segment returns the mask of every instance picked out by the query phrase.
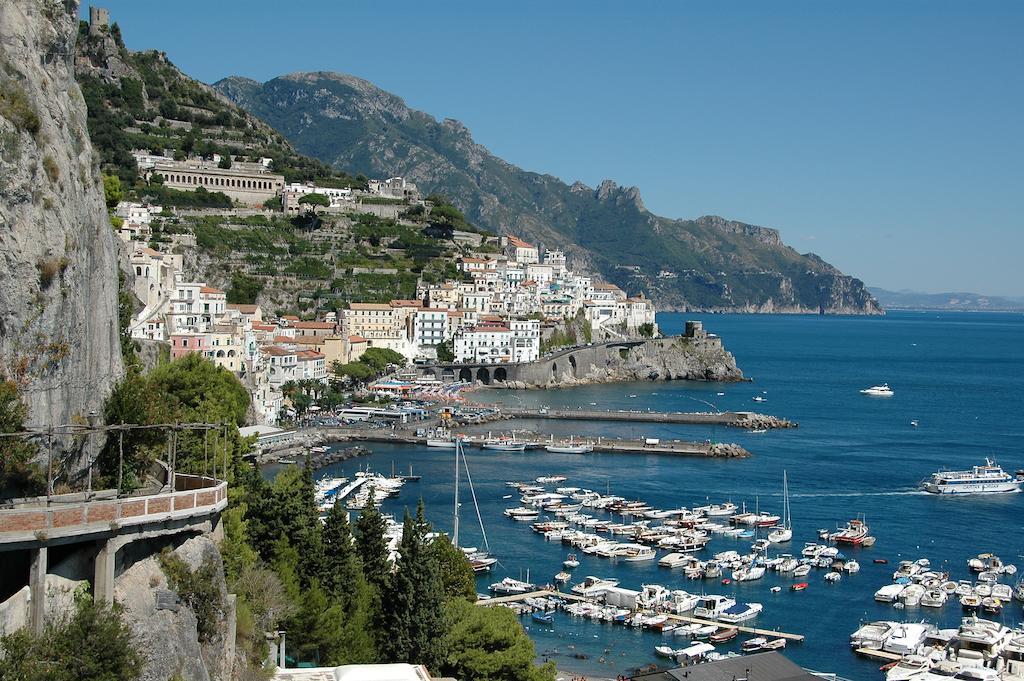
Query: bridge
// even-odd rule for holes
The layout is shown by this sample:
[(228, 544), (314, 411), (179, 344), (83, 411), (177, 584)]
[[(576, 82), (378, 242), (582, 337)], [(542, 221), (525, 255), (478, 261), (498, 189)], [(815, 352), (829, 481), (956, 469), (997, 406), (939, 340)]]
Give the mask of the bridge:
[[(0, 595), (0, 629), (10, 631), (30, 623), (38, 632), (44, 624), (46, 611), (46, 583), (52, 557), (57, 563), (76, 556), (79, 563), (92, 564), (92, 581), (95, 599), (112, 602), (119, 552), (133, 542), (190, 534), (211, 534), (217, 539), (221, 533), (220, 516), (227, 504), (227, 482), (211, 476), (173, 474), (173, 482), (154, 494), (119, 496), (116, 489), (15, 500), (0, 508), (0, 572), (8, 583)], [(24, 578), (16, 578), (27, 562), (28, 570), (27, 585), (11, 593)]]
[(563, 381), (584, 378), (591, 366), (605, 366), (621, 360), (621, 351), (626, 351), (653, 342), (649, 340), (613, 340), (560, 349), (531, 362), (494, 364), (490, 363), (445, 363), (419, 366), (420, 377), (431, 377), (444, 382), (462, 381), (467, 382), (477, 381), (485, 385), (512, 383), (520, 383), (528, 385), (546, 385)]

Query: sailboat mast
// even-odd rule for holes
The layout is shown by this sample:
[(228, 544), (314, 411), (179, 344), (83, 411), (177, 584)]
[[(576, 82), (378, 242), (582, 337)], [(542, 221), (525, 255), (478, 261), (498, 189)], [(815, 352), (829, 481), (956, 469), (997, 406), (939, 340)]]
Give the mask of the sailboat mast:
[(458, 548), (459, 542), (459, 459), (461, 448), (461, 441), (456, 438), (455, 457), (455, 475), (454, 498), (453, 523), (453, 544)]

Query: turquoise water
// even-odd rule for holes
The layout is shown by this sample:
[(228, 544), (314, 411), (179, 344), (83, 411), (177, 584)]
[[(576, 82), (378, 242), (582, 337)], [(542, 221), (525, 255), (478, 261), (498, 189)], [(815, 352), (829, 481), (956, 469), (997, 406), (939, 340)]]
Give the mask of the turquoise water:
[[(702, 410), (708, 402), (720, 409), (754, 409), (799, 421), (799, 430), (753, 434), (725, 428), (545, 421), (526, 426), (559, 433), (735, 441), (754, 453), (747, 460), (711, 460), (635, 455), (553, 455), (542, 451), (513, 454), (469, 450), (467, 454), (492, 551), (501, 561), (494, 574), (479, 580), (479, 590), (507, 575), (546, 583), (559, 569), (567, 549), (502, 516), (501, 509), (515, 504), (504, 481), (560, 473), (570, 477), (566, 483), (643, 499), (662, 509), (728, 499), (780, 512), (783, 470), (788, 471), (794, 528), (793, 553), (815, 538), (818, 531), (864, 513), (878, 541), (874, 548), (846, 551), (861, 562), (862, 571), (830, 586), (820, 570), (811, 571), (807, 592), (770, 594), (769, 587), (793, 582), (770, 573), (761, 581), (723, 586), (713, 580), (695, 582), (653, 563), (623, 564), (583, 555), (574, 575), (614, 576), (631, 589), (647, 583), (710, 593), (733, 593), (766, 606), (756, 625), (806, 634), (807, 642), (790, 646), (785, 653), (802, 665), (859, 680), (881, 679), (877, 666), (850, 653), (847, 638), (863, 619), (906, 619), (955, 624), (960, 608), (896, 610), (872, 601), (873, 591), (887, 583), (898, 560), (926, 557), (956, 578), (969, 578), (966, 559), (988, 550), (1024, 567), (1021, 512), (1024, 495), (947, 499), (915, 492), (916, 482), (941, 467), (967, 467), (993, 455), (1008, 471), (1024, 467), (1020, 445), (1024, 429), (1024, 315), (895, 313), (882, 318), (828, 318), (800, 316), (690, 315), (721, 336), (752, 383), (734, 384), (645, 383), (592, 386), (567, 390), (477, 393), (477, 398), (526, 404), (614, 409)], [(560, 613), (550, 629), (523, 619), (541, 654), (574, 671), (611, 677), (657, 660), (653, 652), (662, 635), (576, 620)], [(374, 454), (357, 462), (383, 472), (413, 464), (424, 480), (410, 484), (383, 510), (397, 514), (423, 496), (430, 519), (441, 529), (451, 529), (452, 452), (375, 444)], [(463, 545), (483, 545), (469, 499), (463, 498)], [(716, 536), (702, 556), (729, 549), (745, 550), (749, 543)], [(864, 397), (857, 390), (885, 381), (897, 392), (889, 399)], [(663, 314), (658, 321), (669, 333), (681, 331), (684, 315)], [(1001, 616), (1009, 625), (1021, 620), (1021, 603), (1013, 602)], [(352, 473), (354, 461), (323, 471)], [(758, 405), (750, 399), (760, 393), (769, 400)], [(875, 565), (873, 558), (888, 558), (889, 565)]]

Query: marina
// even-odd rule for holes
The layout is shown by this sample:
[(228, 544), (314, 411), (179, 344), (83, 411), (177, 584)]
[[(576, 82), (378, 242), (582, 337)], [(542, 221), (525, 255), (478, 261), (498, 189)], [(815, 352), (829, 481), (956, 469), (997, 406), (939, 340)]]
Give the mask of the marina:
[[(1021, 551), (1012, 528), (1022, 496), (1002, 494), (949, 498), (920, 491), (917, 482), (940, 469), (967, 470), (992, 455), (1011, 472), (1020, 466), (1012, 424), (988, 408), (993, 400), (1014, 404), (1024, 387), (1009, 374), (995, 378), (972, 361), (959, 361), (940, 378), (915, 372), (920, 363), (940, 362), (947, 325), (902, 314), (867, 333), (864, 321), (728, 316), (714, 318), (727, 331), (759, 385), (635, 383), (537, 391), (481, 391), (473, 399), (499, 399), (533, 408), (647, 409), (686, 411), (694, 400), (709, 400), (722, 410), (743, 410), (753, 395), (767, 389), (772, 409), (799, 417), (802, 427), (761, 435), (730, 428), (728, 437), (756, 454), (736, 460), (597, 452), (585, 455), (532, 450), (502, 453), (471, 446), (465, 449), (496, 565), (478, 580), (478, 593), (506, 577), (538, 584), (532, 591), (557, 591), (543, 587), (562, 571), (570, 573), (563, 595), (588, 574), (616, 578), (624, 589), (640, 591), (644, 584), (764, 604), (763, 612), (739, 626), (771, 632), (798, 632), (806, 642), (786, 648), (785, 654), (806, 668), (835, 670), (853, 681), (878, 681), (885, 676), (878, 666), (896, 661), (881, 652), (872, 660), (849, 646), (849, 635), (863, 623), (875, 621), (928, 622), (945, 629), (958, 627), (964, 613), (957, 595), (939, 607), (926, 605), (929, 587), (916, 605), (877, 602), (873, 596), (905, 561), (929, 557), (932, 571), (950, 572), (950, 580), (984, 583), (967, 561), (977, 558), (983, 568), (994, 567), (986, 551), (1013, 565)], [(531, 525), (545, 519), (516, 523), (503, 515), (505, 509), (519, 506), (522, 494), (506, 484), (511, 478), (553, 490), (569, 486), (643, 502), (653, 510), (715, 508), (708, 520), (739, 531), (735, 536), (713, 532), (707, 547), (690, 552), (657, 547), (657, 559), (633, 563), (588, 552), (532, 531)], [(653, 652), (658, 645), (681, 649), (682, 643), (651, 628), (617, 626), (557, 611), (549, 624), (525, 615), (521, 620), (536, 644), (538, 657), (580, 674), (606, 678), (667, 659)], [(324, 468), (318, 475), (350, 475), (357, 466), (405, 471), (410, 463), (423, 478), (414, 491), (425, 500), (428, 517), (438, 530), (451, 531), (452, 451), (394, 441), (378, 431), (382, 441), (366, 442), (373, 455)], [(772, 528), (728, 523), (732, 515), (765, 513), (785, 520), (783, 473), (787, 472), (792, 540), (767, 548), (769, 561), (790, 553), (798, 565), (788, 573), (769, 568), (759, 580), (735, 581), (729, 573), (693, 581), (684, 572), (692, 557), (705, 564), (729, 549), (745, 556), (756, 539), (765, 538)], [(715, 439), (715, 426), (610, 422), (523, 421), (523, 426), (544, 431), (557, 442), (652, 438), (662, 441)], [(1000, 339), (1013, 328), (1024, 338), (1024, 325), (995, 314), (964, 317), (989, 334), (978, 362), (998, 362), (1009, 348)], [(827, 538), (857, 519), (866, 520), (874, 545), (837, 546)], [(875, 376), (885, 376), (897, 389), (898, 398), (875, 401), (858, 393)], [(995, 615), (977, 613), (1013, 628), (1022, 620), (1021, 601), (1010, 601)], [(415, 499), (404, 491), (401, 496), (383, 500), (382, 511), (399, 516)], [(646, 518), (613, 516), (583, 507), (577, 512), (623, 526)], [(824, 574), (836, 574), (826, 548), (845, 554), (840, 581), (827, 583)], [(633, 537), (574, 526), (569, 527), (621, 543), (636, 543)], [(759, 342), (767, 333), (793, 348), (784, 354)], [(799, 563), (810, 543), (814, 548), (825, 568)], [(954, 402), (971, 416), (937, 420), (931, 413), (952, 411)], [(719, 651), (740, 653), (745, 636), (717, 645)], [(478, 528), (463, 527), (466, 544), (483, 545)], [(465, 430), (476, 439), (486, 439), (488, 425)], [(822, 355), (809, 364), (799, 357), (810, 349)], [(997, 583), (1015, 589), (1016, 579), (1005, 575)], [(906, 363), (903, 370), (892, 369), (889, 356)], [(658, 564), (673, 553), (676, 568)], [(535, 479), (560, 477), (567, 480), (541, 484)], [(576, 568), (562, 565), (574, 553)]]

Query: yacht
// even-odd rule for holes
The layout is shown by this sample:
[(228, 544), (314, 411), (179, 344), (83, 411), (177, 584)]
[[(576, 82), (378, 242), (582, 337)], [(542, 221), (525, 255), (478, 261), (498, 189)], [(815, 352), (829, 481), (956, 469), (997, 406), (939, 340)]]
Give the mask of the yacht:
[(900, 623), (894, 627), (891, 634), (883, 644), (884, 651), (900, 655), (908, 655), (916, 652), (920, 647), (928, 635), (937, 629), (934, 625), (923, 623)]
[(1007, 473), (990, 459), (986, 459), (984, 465), (974, 466), (971, 470), (959, 471), (939, 471), (920, 483), (920, 489), (933, 494), (987, 494), (1019, 492), (1024, 481)]
[(683, 553), (676, 552), (674, 553), (670, 553), (664, 556), (659, 560), (658, 564), (663, 567), (674, 568), (690, 564), (693, 559), (692, 557)]
[(760, 579), (765, 575), (765, 567), (758, 565), (751, 565), (737, 569), (732, 572), (732, 579), (737, 582), (744, 581), (752, 581)]
[(863, 394), (873, 396), (889, 397), (894, 395), (894, 391), (889, 387), (887, 383), (882, 383), (884, 384), (874, 386), (861, 390), (860, 393)]
[(731, 502), (727, 502), (722, 504), (713, 504), (693, 509), (700, 512), (709, 517), (720, 517), (732, 515), (737, 509), (737, 505)]
[(512, 595), (528, 593), (536, 588), (534, 584), (506, 577), (499, 582), (490, 585), (490, 590), (495, 593)]
[(917, 677), (925, 673), (931, 668), (932, 664), (929, 659), (919, 655), (907, 655), (900, 660), (896, 665), (888, 669), (885, 676), (886, 681), (908, 681)]
[(701, 598), (694, 609), (694, 616), (699, 618), (714, 619), (718, 619), (720, 615), (728, 609), (736, 605), (736, 601), (731, 597), (720, 595), (706, 595)]
[(850, 642), (851, 648), (856, 649), (863, 648), (871, 650), (881, 650), (884, 644), (893, 633), (896, 623), (889, 621), (874, 621), (861, 626), (850, 637)]
[(621, 544), (613, 551), (613, 557), (619, 558), (627, 562), (639, 562), (653, 560), (656, 556), (656, 551), (649, 547), (638, 544)]
[(1012, 640), (1012, 634), (1011, 630), (997, 622), (971, 616), (962, 618), (954, 646), (955, 650), (955, 659), (963, 664), (973, 666), (980, 666), (993, 661), (1000, 655), (1004, 646)]
[(529, 521), (536, 520), (539, 516), (539, 511), (534, 508), (513, 508), (505, 509), (504, 514), (508, 517), (518, 521)]
[(607, 579), (590, 576), (587, 576), (584, 581), (571, 587), (572, 592), (581, 596), (592, 597), (599, 595), (609, 589), (618, 585), (619, 580), (615, 579)]
[(874, 593), (874, 599), (877, 601), (887, 603), (895, 603), (906, 587), (906, 584), (890, 584), (882, 587)]

